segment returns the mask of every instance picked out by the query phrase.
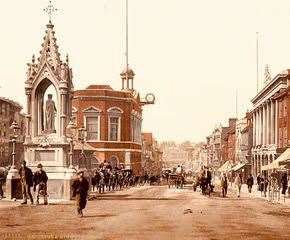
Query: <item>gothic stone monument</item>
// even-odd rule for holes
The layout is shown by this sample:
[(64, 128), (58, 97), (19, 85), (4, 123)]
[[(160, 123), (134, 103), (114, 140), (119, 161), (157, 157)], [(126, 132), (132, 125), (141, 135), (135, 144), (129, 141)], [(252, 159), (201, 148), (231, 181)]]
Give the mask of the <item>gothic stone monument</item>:
[[(47, 27), (39, 57), (36, 61), (33, 55), (32, 62), (28, 64), (27, 79), (25, 83), (25, 90), (27, 98), (26, 132), (25, 143), (25, 158), (27, 165), (34, 170), (39, 162), (42, 164), (47, 172), (49, 180), (48, 185), (48, 193), (50, 198), (70, 199), (70, 183), (74, 174), (74, 170), (69, 167), (69, 144), (66, 137), (66, 127), (70, 119), (72, 108), (72, 96), (73, 92), (72, 71), (69, 65), (67, 56), (66, 62), (61, 61), (55, 36), (54, 27), (50, 21)], [(47, 88), (54, 89), (54, 93), (47, 92)]]

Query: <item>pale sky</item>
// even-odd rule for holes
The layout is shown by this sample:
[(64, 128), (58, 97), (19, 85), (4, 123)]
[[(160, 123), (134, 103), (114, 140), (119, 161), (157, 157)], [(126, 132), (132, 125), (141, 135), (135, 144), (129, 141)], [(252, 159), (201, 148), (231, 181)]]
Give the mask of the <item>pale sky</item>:
[[(153, 132), (158, 140), (197, 141), (204, 140), (218, 122), (225, 123), (229, 117), (235, 117), (235, 93), (238, 88), (239, 116), (251, 107), (250, 100), (256, 94), (256, 31), (260, 32), (260, 72), (263, 77), (264, 64), (269, 64), (273, 76), (285, 69), (290, 68), (290, 0), (284, 0), (167, 0), (130, 0), (129, 31), (129, 48), (130, 64), (136, 73), (135, 86), (143, 96), (150, 91), (156, 95), (156, 105), (144, 107), (143, 131)], [(125, 0), (54, 0), (55, 5), (59, 10), (54, 19), (57, 41), (63, 58), (69, 52), (71, 65), (73, 69), (75, 89), (82, 89), (91, 84), (109, 84), (115, 89), (120, 89), (121, 85), (119, 74), (124, 66), (124, 12)], [(34, 53), (38, 56), (48, 18), (42, 10), (47, 4), (48, 0), (0, 0), (0, 25), (1, 29), (0, 54), (0, 94), (25, 105), (24, 87), (26, 68), (26, 64)]]

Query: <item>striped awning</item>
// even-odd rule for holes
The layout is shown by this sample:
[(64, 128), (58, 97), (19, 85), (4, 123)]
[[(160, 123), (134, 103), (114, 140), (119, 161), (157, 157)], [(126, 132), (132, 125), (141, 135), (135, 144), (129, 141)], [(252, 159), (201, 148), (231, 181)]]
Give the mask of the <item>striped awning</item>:
[(235, 171), (237, 171), (244, 167), (245, 166), (247, 165), (244, 163), (239, 163), (230, 170)]
[(217, 170), (220, 172), (227, 172), (231, 170), (232, 166), (233, 165), (229, 162), (231, 161), (227, 161)]
[(269, 170), (278, 169), (283, 169), (287, 163), (290, 163), (290, 148), (288, 148), (275, 160), (271, 163), (267, 165), (261, 167), (261, 170), (265, 171)]

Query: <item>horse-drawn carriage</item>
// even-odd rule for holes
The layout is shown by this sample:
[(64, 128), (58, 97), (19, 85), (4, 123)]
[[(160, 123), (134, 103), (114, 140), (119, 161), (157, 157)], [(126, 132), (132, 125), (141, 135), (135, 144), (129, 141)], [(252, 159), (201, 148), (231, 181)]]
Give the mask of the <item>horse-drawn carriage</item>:
[(181, 174), (175, 174), (171, 173), (169, 174), (168, 183), (168, 187), (170, 188), (171, 186), (175, 186), (177, 188), (183, 188), (184, 182), (184, 176)]

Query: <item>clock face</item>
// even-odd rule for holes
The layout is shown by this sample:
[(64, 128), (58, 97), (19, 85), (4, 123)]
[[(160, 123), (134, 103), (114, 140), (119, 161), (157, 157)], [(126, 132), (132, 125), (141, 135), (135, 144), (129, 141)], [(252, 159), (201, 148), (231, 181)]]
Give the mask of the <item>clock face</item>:
[(154, 94), (150, 93), (146, 95), (146, 101), (150, 103), (154, 103), (155, 102), (155, 98)]

